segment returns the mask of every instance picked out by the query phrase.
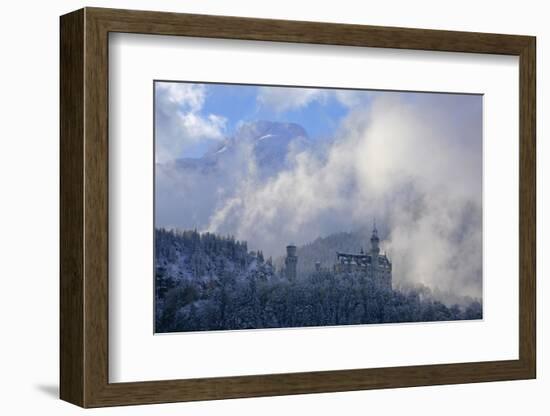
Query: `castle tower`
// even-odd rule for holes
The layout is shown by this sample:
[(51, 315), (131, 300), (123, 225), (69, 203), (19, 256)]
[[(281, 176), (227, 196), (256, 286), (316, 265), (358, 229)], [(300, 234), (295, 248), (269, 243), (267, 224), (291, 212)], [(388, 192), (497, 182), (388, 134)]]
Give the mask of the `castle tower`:
[(378, 232), (377, 231), (376, 226), (374, 223), (371, 239), (370, 238), (371, 244), (371, 252), (373, 256), (378, 256), (380, 252)]
[(287, 253), (285, 260), (285, 273), (286, 277), (290, 280), (295, 280), (297, 273), (297, 266), (298, 258), (296, 254), (297, 249), (295, 245), (289, 245), (286, 247)]

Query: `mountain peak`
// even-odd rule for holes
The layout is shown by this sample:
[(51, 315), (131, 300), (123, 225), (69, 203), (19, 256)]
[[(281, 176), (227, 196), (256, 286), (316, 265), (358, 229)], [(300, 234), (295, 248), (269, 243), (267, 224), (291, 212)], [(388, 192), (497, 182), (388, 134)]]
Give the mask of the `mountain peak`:
[(298, 124), (289, 122), (281, 122), (262, 120), (250, 122), (241, 125), (238, 129), (235, 135), (235, 138), (242, 139), (257, 140), (264, 139), (267, 137), (281, 137), (287, 139), (291, 139), (299, 137), (308, 138), (307, 133), (303, 127)]
[(209, 175), (215, 172), (220, 175), (231, 176), (234, 172), (227, 172), (226, 169), (234, 169), (234, 160), (238, 160), (243, 154), (242, 150), (251, 146), (253, 156), (257, 165), (259, 177), (263, 179), (274, 176), (283, 170), (289, 168), (293, 162), (293, 155), (297, 152), (307, 149), (311, 144), (310, 140), (304, 128), (296, 123), (280, 122), (262, 120), (242, 124), (237, 130), (234, 135), (210, 150), (199, 158), (184, 158), (176, 160), (176, 164), (180, 169), (190, 170), (205, 175)]

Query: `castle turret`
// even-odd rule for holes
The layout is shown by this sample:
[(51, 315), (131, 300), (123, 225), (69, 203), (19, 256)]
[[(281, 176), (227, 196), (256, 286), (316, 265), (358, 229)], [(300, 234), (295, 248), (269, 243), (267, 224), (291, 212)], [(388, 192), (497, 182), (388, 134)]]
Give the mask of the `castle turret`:
[(378, 256), (379, 251), (380, 253), (378, 232), (377, 231), (376, 226), (374, 223), (371, 239), (370, 238), (371, 244), (371, 253), (374, 255)]
[(296, 254), (297, 249), (295, 245), (289, 245), (286, 247), (287, 253), (285, 260), (285, 273), (286, 277), (290, 280), (295, 280), (297, 273), (297, 264), (298, 258)]

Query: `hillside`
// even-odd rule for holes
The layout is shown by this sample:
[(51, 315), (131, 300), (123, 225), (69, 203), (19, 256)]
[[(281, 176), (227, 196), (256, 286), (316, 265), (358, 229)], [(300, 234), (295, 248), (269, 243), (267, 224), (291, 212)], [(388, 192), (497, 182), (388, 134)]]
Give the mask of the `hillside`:
[[(315, 263), (319, 262), (322, 268), (331, 269), (336, 261), (336, 252), (359, 253), (361, 249), (366, 251), (370, 249), (371, 243), (370, 244), (371, 230), (366, 228), (362, 228), (352, 232), (341, 232), (318, 238), (306, 244), (297, 247), (298, 263), (298, 273), (301, 275), (310, 273), (315, 270)], [(284, 257), (278, 257), (275, 262), (276, 267), (281, 267), (284, 263)], [(380, 226), (382, 235), (386, 233), (384, 228)]]
[[(312, 326), (478, 319), (482, 318), (482, 305), (476, 301), (464, 306), (454, 305), (450, 307), (426, 295), (429, 291), (419, 291), (413, 288), (403, 291), (382, 288), (359, 272), (337, 273), (327, 270), (316, 272), (302, 273), (296, 281), (290, 281), (276, 273), (271, 263), (271, 259), (265, 260), (261, 252), (247, 252), (247, 244), (228, 237), (194, 231), (170, 231), (156, 229), (155, 332), (171, 332), (238, 329), (299, 327)], [(319, 240), (303, 248), (303, 255), (316, 256), (322, 249), (331, 250), (338, 244), (346, 250), (356, 237), (351, 232)]]

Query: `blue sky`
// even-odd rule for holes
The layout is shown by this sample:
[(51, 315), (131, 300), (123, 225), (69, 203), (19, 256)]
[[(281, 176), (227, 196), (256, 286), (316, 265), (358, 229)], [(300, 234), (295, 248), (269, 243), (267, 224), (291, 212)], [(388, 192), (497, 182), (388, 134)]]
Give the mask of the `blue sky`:
[[(351, 109), (359, 107), (365, 108), (369, 106), (373, 96), (380, 93), (364, 90), (346, 90), (311, 88), (262, 86), (233, 84), (213, 84), (157, 81), (156, 85), (157, 115), (156, 125), (159, 132), (169, 140), (186, 142), (180, 147), (168, 146), (178, 153), (170, 158), (193, 157), (200, 157), (216, 142), (222, 138), (232, 136), (238, 128), (240, 124), (260, 120), (291, 122), (301, 125), (307, 132), (311, 139), (328, 138), (332, 137), (339, 126), (342, 119), (348, 115)], [(202, 121), (203, 127), (213, 127), (208, 134), (201, 130), (186, 132), (196, 137), (188, 137), (185, 141), (186, 129), (170, 128), (169, 124), (180, 123), (177, 115)], [(181, 137), (174, 137), (170, 132), (178, 133)], [(197, 100), (196, 105), (188, 105), (193, 100)], [(214, 126), (208, 120), (214, 116)]]
[(279, 110), (260, 101), (261, 91), (287, 91), (291, 92), (311, 90), (315, 91), (315, 89), (310, 89), (286, 87), (263, 87), (243, 85), (211, 84), (207, 87), (207, 97), (203, 110), (204, 114), (212, 113), (221, 114), (228, 118), (227, 130), (229, 134), (233, 133), (239, 122), (262, 120), (292, 122), (302, 125), (312, 138), (323, 137), (333, 134), (340, 119), (350, 111), (342, 103), (333, 97), (328, 97), (323, 100), (312, 100), (303, 106), (286, 108)]
[(234, 135), (240, 124), (262, 120), (298, 123), (305, 129), (312, 140), (330, 138), (341, 128), (342, 121), (353, 112), (368, 112), (373, 102), (379, 98), (391, 98), (395, 101), (415, 106), (428, 102), (444, 109), (454, 99), (461, 100), (460, 105), (451, 104), (448, 110), (461, 111), (475, 108), (479, 112), (482, 100), (480, 95), (468, 95), (414, 92), (361, 90), (243, 85), (239, 84), (215, 84), (163, 81), (156, 81), (155, 86), (155, 96), (156, 112), (155, 117), (157, 163), (182, 158), (198, 158), (214, 146), (218, 145), (226, 138)]

